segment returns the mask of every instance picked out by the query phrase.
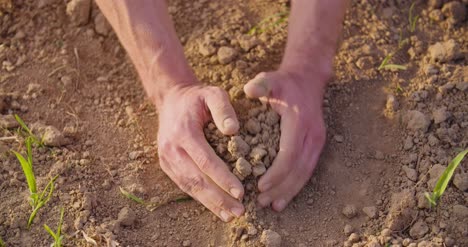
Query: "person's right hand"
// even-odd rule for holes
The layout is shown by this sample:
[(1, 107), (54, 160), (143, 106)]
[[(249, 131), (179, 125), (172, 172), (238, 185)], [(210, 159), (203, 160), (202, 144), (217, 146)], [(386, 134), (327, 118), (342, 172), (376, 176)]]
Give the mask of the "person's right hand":
[(228, 168), (226, 164), (218, 157), (206, 140), (203, 130), (205, 124), (212, 118), (216, 126), (223, 134), (230, 135), (235, 134), (239, 128), (239, 124), (226, 92), (220, 88), (195, 84), (181, 86), (175, 86), (168, 91), (158, 105), (159, 115), (158, 150), (161, 168), (182, 190), (200, 202), (224, 221), (227, 222), (244, 214), (244, 208), (241, 202), (243, 197), (244, 191), (242, 184)]

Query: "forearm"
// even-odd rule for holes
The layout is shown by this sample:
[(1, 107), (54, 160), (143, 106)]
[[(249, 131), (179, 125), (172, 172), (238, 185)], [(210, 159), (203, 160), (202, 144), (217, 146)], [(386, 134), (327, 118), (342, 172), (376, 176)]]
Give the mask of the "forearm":
[(141, 0), (137, 1), (127, 0), (96, 0), (99, 7), (114, 29), (122, 44), (128, 53), (136, 68), (143, 82), (144, 87), (152, 101), (158, 106), (164, 97), (164, 95), (171, 87), (194, 83), (197, 81), (193, 72), (189, 66), (185, 58), (182, 47), (178, 39), (171, 20), (167, 10), (167, 3), (163, 0)]
[(280, 69), (300, 74), (306, 77), (312, 76), (312, 78), (323, 77), (323, 84), (332, 75), (332, 64), (340, 34), (343, 20), (348, 1), (346, 0), (330, 0), (326, 1), (310, 0), (293, 0), (291, 12), (289, 20), (288, 39), (285, 52)]

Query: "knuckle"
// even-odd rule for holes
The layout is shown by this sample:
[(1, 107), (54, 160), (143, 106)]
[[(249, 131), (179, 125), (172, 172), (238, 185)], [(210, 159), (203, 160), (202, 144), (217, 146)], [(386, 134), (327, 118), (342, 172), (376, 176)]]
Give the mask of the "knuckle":
[(214, 168), (213, 167), (213, 166), (209, 159), (206, 155), (198, 155), (197, 157), (193, 157), (194, 160), (196, 164), (197, 164), (201, 171), (206, 173), (208, 171)]
[(203, 178), (199, 175), (195, 175), (195, 176), (186, 177), (179, 179), (180, 181), (179, 186), (181, 190), (187, 193), (194, 195), (203, 190), (205, 186), (205, 182)]
[(227, 204), (225, 200), (222, 198), (216, 198), (218, 199), (214, 199), (213, 204), (214, 206), (218, 208), (223, 209), (227, 208)]

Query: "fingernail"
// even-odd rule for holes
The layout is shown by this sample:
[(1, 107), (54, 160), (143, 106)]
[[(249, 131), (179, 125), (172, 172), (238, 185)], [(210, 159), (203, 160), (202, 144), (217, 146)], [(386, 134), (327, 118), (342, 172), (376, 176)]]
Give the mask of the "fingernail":
[(243, 209), (241, 208), (233, 208), (232, 207), (231, 212), (238, 217), (242, 216), (243, 212)]
[(237, 131), (238, 127), (238, 123), (233, 119), (232, 118), (228, 118), (224, 120), (223, 125), (224, 129), (227, 131), (228, 131), (232, 132)]
[(231, 187), (230, 192), (236, 199), (240, 199), (242, 192), (240, 189), (236, 188), (232, 188)]
[(268, 191), (270, 188), (271, 190), (272, 184), (270, 183), (260, 183), (259, 186), (259, 190), (262, 192)]
[(286, 200), (282, 199), (280, 199), (278, 200), (273, 203), (274, 205), (274, 209), (278, 211), (281, 211), (285, 209), (286, 205), (287, 205)]
[(257, 85), (257, 92), (258, 94), (263, 96), (267, 96), (269, 92), (268, 93), (267, 82), (265, 78), (260, 78), (253, 82)]
[(228, 222), (232, 220), (232, 216), (227, 212), (225, 211), (221, 211), (220, 214), (221, 217), (224, 222)]

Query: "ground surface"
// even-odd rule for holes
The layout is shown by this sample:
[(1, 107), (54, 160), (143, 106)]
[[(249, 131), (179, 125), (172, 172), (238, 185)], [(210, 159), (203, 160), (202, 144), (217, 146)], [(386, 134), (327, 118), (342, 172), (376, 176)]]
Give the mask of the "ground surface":
[[(111, 246), (261, 246), (260, 237), (265, 229), (273, 230), (282, 237), (282, 246), (438, 246), (468, 246), (468, 161), (463, 161), (437, 208), (430, 209), (422, 193), (431, 190), (438, 176), (458, 152), (468, 147), (467, 1), (417, 1), (412, 16), (419, 15), (415, 31), (411, 32), (408, 19), (411, 1), (352, 1), (344, 26), (343, 39), (335, 63), (336, 77), (330, 82), (324, 103), (328, 133), (327, 143), (319, 165), (309, 183), (284, 212), (276, 213), (268, 209), (256, 211), (255, 219), (243, 219), (227, 224), (221, 222), (196, 201), (178, 200), (183, 194), (159, 168), (156, 151), (157, 114), (145, 95), (129, 59), (95, 6), (91, 7), (91, 17), (78, 26), (77, 13), (72, 13), (75, 19), (68, 17), (65, 2), (57, 0), (18, 0), (11, 6), (4, 0), (0, 3), (0, 121), (0, 236), (7, 246), (49, 246), (52, 239), (41, 226), (46, 223), (54, 229), (57, 224), (61, 207), (65, 208), (65, 246)], [(189, 60), (201, 81), (225, 88), (235, 101), (243, 97), (240, 90), (245, 82), (259, 72), (274, 69), (279, 64), (286, 37), (287, 22), (281, 19), (288, 8), (286, 1), (210, 1), (202, 0), (190, 1), (170, 0), (170, 11)], [(34, 149), (34, 166), (39, 188), (43, 188), (52, 176), (59, 175), (52, 198), (38, 214), (30, 230), (25, 227), (30, 211), (26, 183), (20, 166), (9, 150), (25, 151), (9, 114), (19, 114), (28, 125), (40, 123), (58, 128), (60, 142), (46, 147)], [(153, 211), (123, 196), (120, 187), (150, 202), (162, 205)], [(223, 46), (234, 48), (236, 54), (228, 64), (219, 64), (216, 50)], [(397, 71), (377, 70), (384, 56), (395, 53), (389, 63), (405, 65), (407, 69)], [(266, 17), (272, 17), (252, 35), (246, 34)]]

